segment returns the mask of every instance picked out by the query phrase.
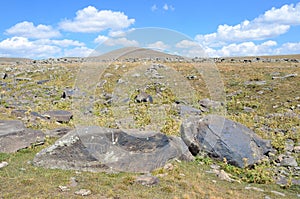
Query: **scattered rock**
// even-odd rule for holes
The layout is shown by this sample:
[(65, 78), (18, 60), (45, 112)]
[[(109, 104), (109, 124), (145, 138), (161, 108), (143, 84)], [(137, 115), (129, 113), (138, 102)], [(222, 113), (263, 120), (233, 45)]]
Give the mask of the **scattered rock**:
[(64, 128), (59, 128), (51, 130), (46, 131), (45, 134), (50, 137), (59, 138), (65, 135), (72, 130), (71, 128), (67, 128), (63, 127)]
[(66, 123), (70, 121), (73, 117), (73, 114), (71, 112), (62, 110), (51, 110), (53, 111), (48, 111), (44, 113), (43, 112), (43, 116), (48, 118), (51, 119), (52, 119), (58, 122)]
[(168, 137), (163, 134), (146, 131), (130, 130), (123, 131), (118, 129), (103, 128), (95, 126), (84, 127), (71, 131), (67, 134), (58, 140), (51, 146), (43, 150), (36, 155), (33, 162), (37, 166), (42, 166), (47, 168), (70, 169), (96, 172), (100, 171), (117, 171), (146, 173), (163, 166), (170, 160), (188, 156), (184, 155), (189, 151), (180, 138)]
[(152, 177), (149, 173), (149, 175), (142, 175), (137, 177), (135, 181), (137, 183), (141, 184), (145, 186), (150, 186), (157, 185), (159, 183), (159, 179), (157, 177), (153, 176)]
[(18, 118), (24, 118), (30, 116), (31, 118), (31, 119), (35, 120), (36, 118), (40, 118), (44, 119), (44, 117), (40, 114), (39, 113), (26, 110), (22, 110), (16, 109), (17, 110), (12, 110), (11, 112), (11, 116)]
[(42, 84), (46, 83), (50, 81), (49, 79), (44, 79), (46, 80), (40, 80), (35, 83), (42, 85), (40, 84)]
[(280, 165), (283, 166), (287, 166), (296, 167), (298, 166), (297, 162), (295, 158), (291, 156), (284, 156), (280, 162)]
[(194, 108), (190, 106), (184, 105), (179, 104), (179, 105), (176, 106), (176, 107), (178, 111), (179, 116), (182, 118), (193, 115), (194, 116), (201, 115), (202, 113), (202, 111), (198, 109)]
[(285, 197), (286, 195), (283, 193), (277, 191), (271, 190), (271, 194), (272, 193), (279, 196)]
[(266, 84), (266, 81), (247, 81), (243, 83), (245, 84), (243, 85), (250, 86), (261, 86)]
[(283, 76), (273, 76), (272, 79), (285, 79), (293, 77), (296, 77), (297, 76), (296, 72), (295, 74), (290, 74)]
[(61, 186), (58, 187), (61, 192), (66, 192), (71, 190), (66, 186), (59, 185)]
[(227, 173), (223, 170), (216, 170), (216, 174), (218, 178), (219, 177), (222, 181), (223, 180), (230, 182), (236, 182), (236, 180), (232, 179), (230, 174)]
[(208, 112), (212, 110), (220, 110), (222, 107), (222, 103), (220, 102), (215, 101), (205, 98), (207, 99), (203, 99), (199, 101), (199, 103), (201, 107), (201, 109), (200, 107), (201, 111), (206, 112)]
[(5, 162), (1, 162), (0, 165), (0, 169), (4, 168), (4, 167), (8, 166), (8, 163), (4, 161)]
[(164, 170), (170, 171), (174, 169), (174, 168), (173, 164), (169, 163), (167, 163), (164, 167), (163, 166)]
[(197, 76), (195, 75), (189, 75), (188, 74), (187, 79), (192, 80), (198, 79), (197, 78)]
[(248, 190), (253, 190), (261, 192), (265, 192), (264, 191), (263, 189), (251, 186), (246, 186), (245, 189)]
[(71, 187), (75, 187), (79, 184), (78, 183), (75, 177), (71, 177), (70, 179), (70, 183), (69, 183)]
[(85, 189), (81, 189), (77, 191), (76, 190), (75, 195), (87, 196), (91, 195), (91, 190)]
[(285, 146), (285, 150), (291, 152), (294, 150), (294, 141), (290, 139), (286, 140)]
[(295, 146), (293, 150), (295, 153), (300, 153), (300, 146)]
[(8, 77), (7, 73), (1, 73), (0, 76), (1, 79), (6, 79)]
[(144, 102), (148, 102), (153, 103), (153, 99), (152, 96), (142, 91), (140, 91), (138, 95), (134, 97), (135, 102), (140, 103)]
[(15, 78), (16, 81), (27, 81), (28, 82), (33, 80), (30, 78), (20, 77)]
[(24, 124), (20, 121), (14, 120), (0, 120), (0, 152), (6, 153), (10, 153), (18, 151), (18, 150), (26, 148), (34, 144), (37, 145), (37, 144), (41, 144), (44, 142), (44, 138), (45, 136), (41, 131), (25, 128)]
[(197, 155), (202, 150), (206, 151), (211, 157), (222, 160), (226, 159), (228, 163), (240, 167), (250, 166), (265, 158), (265, 154), (271, 151), (271, 147), (270, 142), (260, 138), (251, 130), (243, 125), (216, 115), (209, 115), (201, 119), (192, 117), (183, 122), (181, 126), (181, 137), (186, 144), (193, 155)]

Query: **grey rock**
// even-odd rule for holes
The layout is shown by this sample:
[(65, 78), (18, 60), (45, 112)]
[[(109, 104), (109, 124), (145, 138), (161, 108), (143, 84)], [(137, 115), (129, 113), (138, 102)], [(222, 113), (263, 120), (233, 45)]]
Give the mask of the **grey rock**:
[(296, 72), (295, 74), (290, 74), (283, 76), (273, 76), (272, 79), (285, 79), (293, 77), (296, 77), (297, 76)]
[(85, 189), (81, 189), (77, 191), (76, 190), (75, 195), (86, 196), (91, 195), (91, 190)]
[(163, 134), (148, 131), (128, 130), (125, 131), (117, 129), (102, 128), (95, 126), (88, 127), (81, 127), (70, 132), (58, 140), (51, 146), (43, 150), (36, 155), (34, 159), (34, 165), (55, 169), (57, 168), (71, 170), (69, 169), (97, 172), (101, 172), (120, 171), (146, 173), (160, 167), (163, 167), (169, 160), (182, 157), (187, 152), (187, 148), (184, 149), (183, 142), (178, 138), (170, 138)]
[(182, 105), (180, 104), (176, 106), (179, 116), (183, 118), (184, 117), (190, 117), (191, 115), (195, 116), (203, 114), (202, 113), (202, 111), (200, 110), (187, 105)]
[(144, 102), (148, 102), (153, 103), (153, 99), (152, 96), (142, 91), (140, 91), (138, 95), (134, 97), (135, 102), (140, 103)]
[(284, 156), (280, 162), (280, 165), (283, 166), (287, 166), (296, 167), (298, 166), (297, 162), (295, 158), (291, 156)]
[(222, 103), (220, 102), (211, 100), (207, 98), (200, 100), (199, 103), (201, 107), (201, 109), (200, 107), (201, 111), (205, 112), (209, 112), (211, 110), (218, 110), (222, 108)]
[(0, 78), (2, 79), (6, 79), (8, 77), (7, 73), (0, 73)]
[(34, 144), (41, 144), (44, 142), (44, 138), (45, 136), (41, 131), (29, 129), (25, 128), (24, 124), (20, 121), (14, 120), (0, 120), (0, 152), (5, 153), (10, 153), (18, 151), (18, 150), (26, 148)]
[(43, 116), (56, 121), (59, 122), (67, 123), (68, 122), (73, 118), (73, 114), (71, 112), (62, 110), (54, 110), (50, 111), (47, 111), (43, 113)]
[(259, 160), (265, 158), (267, 153), (271, 151), (271, 146), (269, 141), (262, 139), (251, 130), (243, 125), (216, 115), (209, 115), (201, 119), (196, 117), (192, 117), (183, 122), (181, 126), (181, 137), (186, 144), (193, 155), (197, 155), (201, 151), (205, 151), (212, 157), (222, 160), (226, 157), (227, 162), (238, 167), (243, 167), (252, 165), (259, 162)]
[(247, 81), (243, 83), (245, 84), (243, 85), (250, 86), (261, 86), (266, 84), (266, 81)]
[(50, 81), (49, 79), (44, 79), (46, 80), (40, 80), (35, 83), (39, 84), (43, 84), (46, 83)]
[(285, 197), (286, 195), (283, 193), (277, 191), (271, 190), (271, 194), (272, 193), (279, 196)]
[(289, 152), (293, 151), (294, 147), (294, 141), (290, 139), (289, 139), (287, 140), (286, 141), (285, 146), (285, 150), (287, 151), (291, 151)]
[(50, 137), (59, 138), (65, 135), (72, 130), (71, 128), (67, 128), (61, 127), (63, 128), (59, 128), (51, 130), (46, 131), (45, 134)]
[(32, 117), (33, 119), (40, 118), (45, 119), (42, 115), (36, 112), (33, 112), (25, 110), (19, 109), (15, 109), (17, 110), (12, 110), (11, 112), (11, 116), (13, 116), (17, 118), (24, 118), (28, 116)]
[(17, 81), (32, 81), (32, 79), (30, 78), (22, 77), (18, 77), (14, 79)]
[(140, 175), (142, 176), (138, 176), (135, 180), (135, 182), (141, 184), (145, 186), (150, 186), (157, 185), (159, 183), (159, 179), (157, 177), (149, 175)]
[(0, 162), (0, 169), (4, 168), (4, 167), (8, 166), (8, 163), (4, 161), (5, 162)]
[(246, 186), (245, 189), (248, 190), (253, 190), (261, 192), (264, 192), (264, 190), (260, 188), (251, 186)]

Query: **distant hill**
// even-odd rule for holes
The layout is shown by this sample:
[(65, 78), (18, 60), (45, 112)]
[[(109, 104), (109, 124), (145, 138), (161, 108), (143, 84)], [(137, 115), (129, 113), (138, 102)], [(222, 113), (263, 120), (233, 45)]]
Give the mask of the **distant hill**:
[(142, 59), (143, 58), (172, 58), (181, 57), (179, 56), (173, 55), (165, 53), (150, 49), (145, 48), (133, 47), (127, 47), (115, 50), (114, 50), (96, 57), (89, 57), (85, 59), (107, 60), (120, 59), (138, 58)]
[(32, 61), (32, 59), (24, 58), (14, 58), (4, 57), (0, 57), (0, 63), (9, 63), (24, 62), (28, 62)]

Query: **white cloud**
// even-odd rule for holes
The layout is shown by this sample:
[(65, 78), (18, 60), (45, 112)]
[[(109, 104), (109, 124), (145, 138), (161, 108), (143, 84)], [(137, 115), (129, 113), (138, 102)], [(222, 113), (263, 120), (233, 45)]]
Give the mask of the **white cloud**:
[(60, 23), (60, 26), (63, 30), (73, 32), (87, 32), (85, 33), (100, 32), (108, 29), (117, 30), (127, 28), (135, 22), (135, 19), (129, 19), (124, 13), (120, 12), (116, 12), (109, 10), (98, 10), (94, 7), (93, 6), (89, 6), (81, 10), (77, 11), (76, 16), (73, 20), (66, 19)]
[(163, 9), (167, 11), (169, 8), (170, 7), (166, 4), (164, 4)]
[(36, 26), (31, 22), (25, 21), (20, 23), (19, 23), (10, 28), (6, 30), (6, 34), (22, 37), (31, 38), (38, 38), (36, 39), (45, 38), (50, 38), (57, 37), (61, 36), (60, 32), (56, 30), (55, 30), (50, 26), (40, 24)]
[(246, 20), (237, 25), (231, 26), (226, 24), (218, 26), (217, 32), (209, 34), (203, 35), (198, 35), (194, 38), (198, 41), (204, 46), (213, 47), (218, 47), (222, 46), (227, 45), (233, 42), (239, 42), (261, 40), (269, 39), (281, 35), (285, 33), (289, 30), (292, 25), (300, 25), (300, 2), (295, 7), (293, 4), (289, 5), (285, 5), (278, 9), (274, 8), (266, 12), (262, 15), (258, 17), (251, 21)]
[(36, 40), (35, 43), (42, 45), (54, 45), (62, 47), (77, 46), (85, 46), (85, 44), (81, 42), (73, 40), (66, 39), (60, 40), (41, 39), (40, 40)]
[(64, 57), (86, 57), (90, 55), (91, 55), (91, 53), (95, 50), (85, 47), (74, 47), (76, 48), (68, 49), (64, 50)]
[(156, 4), (154, 4), (151, 8), (152, 11), (156, 11), (158, 8)]
[(165, 50), (169, 48), (169, 46), (165, 44), (165, 43), (161, 41), (158, 41), (147, 45), (147, 47), (154, 49), (161, 50)]
[(107, 36), (99, 35), (95, 40), (94, 38), (94, 42), (97, 43), (102, 43), (108, 39), (108, 37)]
[(42, 44), (38, 44), (38, 42), (30, 41), (26, 38), (22, 37), (13, 37), (4, 40), (0, 42), (0, 54), (4, 54), (9, 57), (17, 57), (38, 58), (42, 58), (54, 56), (60, 53), (61, 51), (60, 47), (55, 46)]
[(139, 43), (135, 40), (128, 40), (127, 38), (121, 37), (123, 38), (108, 38), (108, 39), (104, 41), (104, 44), (108, 46), (117, 46), (119, 45), (128, 47), (135, 46), (139, 46)]
[(277, 9), (273, 7), (272, 9), (265, 12), (264, 15), (261, 16), (256, 19), (258, 23), (259, 22), (264, 22), (280, 24), (293, 25), (299, 25), (300, 23), (300, 3), (299, 3), (294, 6), (293, 4), (287, 5), (282, 6), (281, 8)]
[(169, 10), (174, 11), (175, 9), (172, 5), (164, 4), (163, 9), (163, 10), (168, 11)]
[(201, 46), (197, 43), (193, 41), (189, 40), (183, 40), (181, 41), (177, 43), (176, 43), (175, 47), (180, 48), (188, 48), (195, 47), (199, 47)]

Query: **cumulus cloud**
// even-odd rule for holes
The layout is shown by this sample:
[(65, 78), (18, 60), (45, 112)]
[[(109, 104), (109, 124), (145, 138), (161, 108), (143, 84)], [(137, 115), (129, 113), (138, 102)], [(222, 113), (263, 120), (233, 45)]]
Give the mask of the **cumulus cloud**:
[(155, 4), (153, 5), (152, 5), (151, 9), (152, 11), (156, 11), (158, 8), (156, 4)]
[(172, 10), (172, 11), (176, 9), (171, 5), (165, 4), (164, 3), (163, 10), (168, 11), (168, 10)]
[(154, 49), (161, 50), (165, 50), (169, 48), (169, 46), (165, 44), (165, 43), (161, 41), (158, 41), (147, 45), (147, 47)]
[(175, 47), (180, 48), (188, 48), (195, 47), (199, 47), (200, 45), (194, 41), (188, 40), (183, 40), (175, 44)]
[(94, 39), (94, 42), (97, 43), (102, 43), (108, 39), (108, 37), (103, 35), (99, 35), (98, 37)]
[(68, 49), (64, 50), (64, 57), (86, 57), (90, 55), (91, 55), (91, 53), (95, 50), (86, 47), (84, 46), (80, 47), (76, 47), (71, 49)]
[(60, 53), (62, 51), (59, 47), (51, 45), (39, 44), (38, 43), (38, 42), (33, 41), (29, 41), (28, 38), (22, 37), (13, 37), (4, 40), (0, 42), (0, 54), (5, 54), (10, 57), (16, 57), (37, 58), (42, 58), (54, 56)]
[(230, 44), (230, 43), (237, 42), (253, 41), (269, 39), (273, 38), (280, 35), (285, 34), (289, 30), (291, 26), (300, 24), (300, 2), (295, 7), (293, 4), (289, 5), (285, 5), (278, 9), (274, 8), (265, 12), (264, 14), (258, 17), (251, 21), (247, 20), (244, 21), (239, 24), (232, 26), (226, 24), (218, 26), (217, 32), (209, 34), (203, 35), (198, 35), (194, 38), (198, 41), (204, 46), (213, 47), (218, 47)]
[(25, 21), (20, 23), (19, 23), (10, 28), (5, 31), (6, 34), (20, 37), (33, 38), (39, 39), (44, 38), (50, 38), (62, 36), (58, 30), (54, 30), (51, 26), (40, 24), (36, 26), (31, 22)]
[(135, 46), (139, 46), (139, 43), (135, 40), (130, 40), (124, 37), (120, 38), (109, 38), (106, 40), (105, 40), (103, 44), (104, 44), (108, 46), (120, 46), (118, 45), (128, 47)]
[(73, 32), (82, 32), (87, 33), (100, 32), (108, 29), (117, 30), (127, 28), (135, 22), (135, 19), (130, 19), (122, 12), (116, 12), (109, 10), (98, 10), (94, 7), (93, 6), (89, 6), (85, 8), (76, 12), (76, 17), (72, 20), (67, 19), (61, 22), (59, 25), (63, 30)]
[(77, 46), (85, 46), (85, 44), (81, 42), (73, 40), (66, 39), (58, 40), (42, 39), (38, 40), (36, 40), (35, 43), (42, 45), (54, 45), (62, 47)]

